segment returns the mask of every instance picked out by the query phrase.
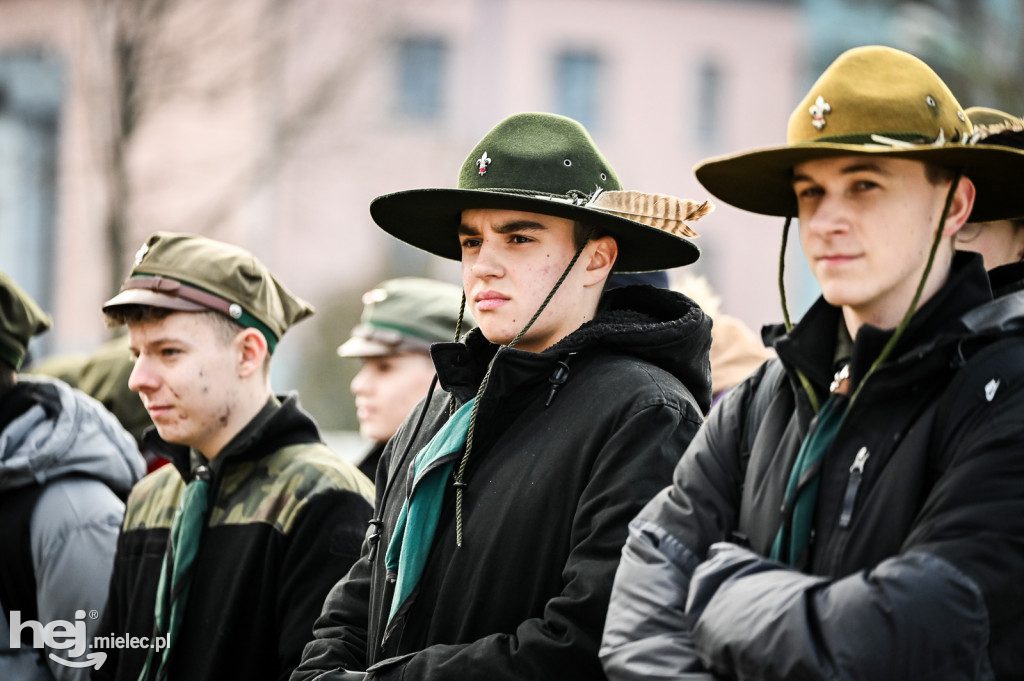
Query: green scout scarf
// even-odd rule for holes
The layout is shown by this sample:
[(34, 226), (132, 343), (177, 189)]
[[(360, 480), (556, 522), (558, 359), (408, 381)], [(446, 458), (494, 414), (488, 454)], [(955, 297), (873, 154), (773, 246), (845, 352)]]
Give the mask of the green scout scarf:
[(388, 623), (414, 589), (422, 574), (438, 523), (446, 482), (450, 476), (458, 453), (465, 444), (475, 397), (459, 408), (416, 457), (413, 464), (413, 480), (412, 487), (402, 507), (385, 559), (387, 571), (397, 571), (397, 580)]

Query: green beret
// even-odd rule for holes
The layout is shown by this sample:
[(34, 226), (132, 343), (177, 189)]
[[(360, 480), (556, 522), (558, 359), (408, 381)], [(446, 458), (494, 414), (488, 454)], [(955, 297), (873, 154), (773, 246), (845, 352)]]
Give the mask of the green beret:
[[(432, 343), (453, 340), (462, 300), (462, 289), (452, 284), (419, 277), (404, 277), (385, 281), (363, 295), (364, 308), (360, 323), (352, 332), (351, 338), (336, 350), (341, 357), (360, 357), (383, 356), (414, 352), (427, 354)], [(475, 326), (474, 320), (466, 313), (463, 319), (462, 332), (467, 331)]]
[(121, 306), (144, 305), (182, 311), (214, 311), (222, 313), (243, 326), (259, 329), (267, 339), (271, 352), (288, 328), (313, 314), (313, 307), (289, 292), (253, 254), (237, 246), (199, 236), (177, 233), (159, 232), (152, 235), (136, 254), (134, 265), (119, 294), (104, 303), (103, 310), (108, 313)]
[(29, 295), (18, 286), (4, 273), (0, 270), (0, 359), (18, 371), (26, 355), (29, 339), (49, 329), (52, 323), (51, 319), (36, 303)]

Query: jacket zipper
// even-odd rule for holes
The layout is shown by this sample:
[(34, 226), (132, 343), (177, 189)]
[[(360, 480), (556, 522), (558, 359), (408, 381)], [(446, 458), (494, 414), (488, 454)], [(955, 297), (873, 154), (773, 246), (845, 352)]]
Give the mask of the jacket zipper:
[(863, 473), (866, 462), (870, 455), (867, 447), (861, 447), (857, 453), (854, 461), (849, 470), (849, 476), (843, 503), (842, 511), (839, 523), (839, 528), (848, 528), (851, 522), (855, 503), (858, 490), (863, 478)]

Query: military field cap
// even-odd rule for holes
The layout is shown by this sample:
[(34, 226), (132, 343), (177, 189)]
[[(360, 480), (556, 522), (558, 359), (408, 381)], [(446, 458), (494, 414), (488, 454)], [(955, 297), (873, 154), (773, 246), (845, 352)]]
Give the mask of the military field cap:
[(25, 357), (30, 339), (50, 328), (52, 323), (51, 319), (28, 294), (4, 273), (0, 270), (0, 358), (16, 370), (20, 369)]
[(157, 231), (137, 252), (134, 265), (120, 292), (102, 306), (105, 312), (124, 305), (145, 305), (181, 311), (215, 311), (224, 314), (244, 327), (256, 328), (264, 334), (271, 352), (288, 328), (315, 313), (312, 306), (289, 292), (252, 253), (234, 245), (195, 235)]
[(821, 76), (789, 118), (787, 145), (706, 160), (695, 168), (696, 177), (712, 194), (728, 203), (756, 213), (779, 216), (796, 216), (796, 200), (791, 184), (792, 168), (803, 161), (852, 154), (879, 155), (917, 160), (964, 171), (978, 189), (971, 220), (984, 222), (1024, 214), (1024, 193), (1007, 190), (1007, 177), (1020, 177), (1024, 170), (1024, 155), (1001, 147), (969, 144), (973, 130), (971, 122), (947, 86), (923, 61), (907, 53), (880, 45), (852, 49), (839, 56)]
[(623, 190), (618, 176), (597, 147), (587, 130), (575, 120), (554, 114), (530, 112), (512, 115), (496, 125), (472, 150), (461, 167), (457, 188), (417, 189), (379, 196), (371, 202), (370, 213), (378, 225), (393, 236), (428, 252), (454, 260), (462, 259), (457, 229), (464, 209), (503, 209), (530, 212), (581, 221), (615, 237), (619, 252), (613, 271), (645, 271), (665, 269), (693, 263), (701, 252), (695, 244), (669, 230), (638, 222), (626, 216), (597, 209), (590, 202), (598, 193)]
[(1024, 150), (1024, 118), (1018, 117), (997, 109), (976, 106), (966, 109), (965, 113), (974, 126), (974, 132), (971, 139), (973, 144), (1004, 146), (1016, 149)]
[[(384, 356), (407, 353), (428, 353), (431, 343), (453, 340), (463, 291), (453, 284), (417, 277), (403, 277), (385, 281), (364, 294), (362, 300), (364, 307), (360, 324), (352, 331), (351, 338), (336, 350), (341, 357), (363, 357)], [(466, 332), (476, 325), (467, 312), (463, 319), (462, 333)]]

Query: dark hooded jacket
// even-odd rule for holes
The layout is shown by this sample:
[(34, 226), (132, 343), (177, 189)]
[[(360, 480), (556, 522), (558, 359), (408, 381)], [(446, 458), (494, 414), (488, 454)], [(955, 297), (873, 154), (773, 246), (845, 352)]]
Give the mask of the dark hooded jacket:
[(169, 679), (186, 681), (241, 679), (248, 681), (286, 679), (297, 662), (328, 590), (354, 563), (370, 511), (371, 482), (322, 443), (315, 422), (301, 408), (294, 394), (280, 402), (275, 398), (210, 462), (189, 448), (166, 443), (150, 430), (145, 442), (171, 463), (148, 475), (134, 487), (128, 501), (111, 579), (109, 601), (100, 626), (107, 662), (91, 678), (136, 681), (145, 663), (149, 648), (124, 644), (132, 637), (153, 646), (154, 612), (158, 583), (172, 522), (184, 490), (199, 464), (210, 465), (209, 509), (193, 570), (184, 619), (169, 661)]
[(702, 422), (710, 400), (710, 320), (686, 296), (646, 285), (606, 292), (596, 318), (540, 354), (494, 346), (474, 330), (463, 344), (435, 344), (432, 353), (442, 387), (461, 404), (475, 396), (489, 361), (495, 357), (489, 384), (480, 399), (476, 436), (466, 474), (463, 546), (456, 547), (454, 490), (447, 484), (437, 530), (419, 586), (384, 638), (393, 588), (386, 575), (383, 556), (406, 494), (406, 466), (448, 418), (447, 394), (438, 390), (429, 402), (422, 426), (415, 428), (421, 409), (415, 410), (389, 445), (381, 469), (391, 480), (378, 479), (378, 513), (383, 515), (381, 551), (371, 563), (366, 542), (361, 559), (330, 595), (294, 679), (345, 678), (339, 670), (370, 670), (369, 679), (590, 679), (602, 677), (596, 654), (611, 585), (630, 518), (669, 481), (677, 459)]
[[(814, 412), (794, 370), (801, 369), (822, 400), (827, 393), (841, 311), (820, 299), (791, 333), (777, 337), (777, 355), (720, 402), (679, 463), (672, 486), (654, 498), (632, 524), (615, 584), (601, 654), (610, 679), (712, 678), (735, 679), (951, 680), (1024, 678), (1024, 498), (1023, 337), (1018, 335), (1020, 307), (1001, 299), (994, 302), (978, 255), (957, 254), (948, 282), (915, 315), (892, 355), (864, 385), (824, 457), (808, 561), (798, 569), (767, 559), (779, 528), (784, 490), (802, 441), (813, 426)], [(858, 332), (850, 366), (854, 390), (892, 333), (864, 325)]]

